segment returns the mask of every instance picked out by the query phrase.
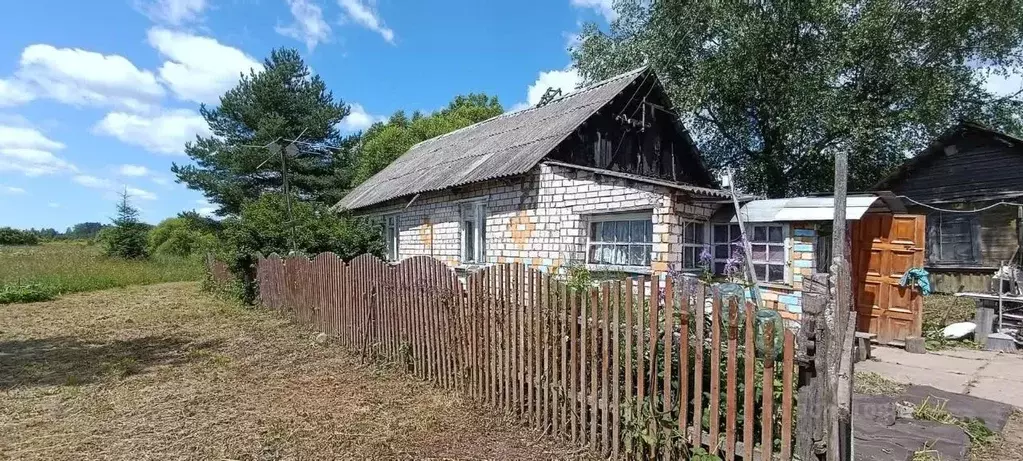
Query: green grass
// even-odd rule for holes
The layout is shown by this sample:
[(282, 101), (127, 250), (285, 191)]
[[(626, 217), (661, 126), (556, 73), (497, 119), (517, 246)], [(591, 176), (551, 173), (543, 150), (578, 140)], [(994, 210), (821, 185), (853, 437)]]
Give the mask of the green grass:
[(925, 339), (925, 345), (928, 350), (941, 350), (955, 348), (979, 348), (979, 345), (970, 338), (960, 339), (948, 339), (943, 336), (942, 331), (945, 326), (954, 323), (973, 320), (975, 313), (975, 304), (970, 299), (945, 295), (934, 294), (924, 297), (923, 303), (924, 307), (923, 320), (923, 335)]
[(0, 246), (0, 304), (23, 302), (43, 301), (63, 294), (134, 285), (181, 281), (196, 281), (202, 279), (202, 266), (198, 259), (155, 257), (148, 260), (124, 260), (105, 257), (99, 246), (78, 242), (62, 242), (31, 246)]

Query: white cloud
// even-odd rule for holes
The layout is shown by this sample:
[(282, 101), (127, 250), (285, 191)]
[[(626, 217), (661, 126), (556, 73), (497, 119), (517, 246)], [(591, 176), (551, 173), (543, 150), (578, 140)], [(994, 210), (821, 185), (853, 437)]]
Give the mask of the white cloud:
[(152, 20), (159, 22), (164, 22), (173, 25), (178, 25), (200, 19), (202, 13), (208, 6), (206, 0), (153, 0), (151, 1), (141, 1), (137, 4), (143, 12)]
[(56, 202), (49, 202), (48, 205), (48, 207), (53, 208), (58, 208), (61, 206), (60, 203)]
[(73, 181), (85, 187), (100, 190), (106, 192), (105, 197), (112, 199), (118, 197), (121, 192), (127, 193), (130, 199), (153, 200), (158, 199), (157, 195), (149, 191), (136, 187), (124, 185), (120, 185), (111, 180), (89, 175), (79, 175), (72, 177)]
[(72, 178), (74, 182), (86, 187), (98, 189), (114, 189), (116, 186), (112, 181), (89, 175), (77, 175)]
[(563, 96), (576, 90), (582, 82), (582, 78), (576, 69), (567, 69), (565, 70), (556, 70), (540, 72), (537, 79), (527, 89), (527, 94), (526, 101), (514, 105), (509, 111), (512, 112), (535, 106), (546, 92), (548, 88), (560, 89)]
[(186, 141), (193, 141), (196, 135), (208, 135), (210, 131), (204, 119), (194, 111), (185, 109), (167, 111), (150, 116), (119, 112), (110, 112), (93, 127), (94, 132), (114, 137), (125, 143), (142, 147), (151, 152), (162, 154), (182, 155)]
[(613, 7), (613, 0), (570, 0), (571, 5), (578, 8), (588, 8), (594, 10), (600, 14), (609, 22), (615, 20), (618, 16)]
[(380, 34), (388, 43), (393, 44), (395, 36), (393, 30), (387, 27), (373, 7), (374, 0), (365, 1), (363, 0), (338, 0), (338, 4), (343, 8), (346, 13), (347, 18), (367, 28)]
[(0, 125), (0, 148), (21, 148), (51, 150), (58, 150), (66, 147), (62, 143), (49, 139), (42, 133), (32, 128), (26, 127), (10, 126)]
[[(138, 68), (126, 58), (118, 55), (107, 55), (76, 48), (58, 48), (45, 44), (33, 44), (23, 50), (12, 92), (25, 99), (27, 93), (17, 93), (21, 91), (31, 91), (35, 96), (51, 98), (60, 102), (79, 106), (88, 105), (115, 106), (138, 110), (145, 109), (165, 94), (153, 73)], [(18, 84), (23, 86), (21, 90), (16, 89)]]
[(162, 186), (169, 186), (173, 183), (172, 182), (171, 180), (165, 177), (159, 176), (154, 176), (150, 179), (155, 183)]
[(386, 121), (387, 117), (369, 114), (360, 104), (354, 103), (350, 105), (350, 114), (341, 121), (339, 125), (339, 129), (344, 132), (352, 132), (364, 130), (370, 127), (373, 123)]
[(251, 69), (262, 70), (262, 64), (238, 49), (222, 44), (215, 39), (157, 27), (149, 30), (148, 41), (167, 61), (162, 64), (159, 70), (159, 78), (180, 99), (202, 103), (216, 103), (223, 94), (237, 83), (242, 73), (247, 73)]
[(63, 159), (56, 156), (53, 152), (65, 148), (64, 144), (50, 139), (37, 130), (29, 127), (0, 125), (0, 172), (7, 171), (18, 172), (28, 176), (35, 176), (77, 171), (75, 166)]
[(26, 194), (26, 190), (22, 188), (18, 187), (10, 186), (0, 186), (0, 193), (7, 195), (21, 195)]
[(206, 199), (200, 199), (195, 201), (198, 206), (196, 210), (199, 214), (205, 216), (210, 217), (214, 216), (215, 212), (218, 208), (217, 206), (211, 203)]
[(150, 201), (159, 199), (157, 195), (149, 191), (140, 188), (128, 186), (125, 190), (130, 198), (138, 198), (138, 199)]
[(324, 19), (321, 8), (310, 0), (286, 0), (289, 5), (290, 10), (295, 22), (287, 26), (277, 26), (275, 29), (277, 33), (303, 42), (310, 52), (319, 44), (330, 40), (331, 28)]
[(149, 170), (145, 166), (128, 164), (122, 164), (118, 169), (118, 174), (125, 176), (137, 177), (141, 177), (149, 175)]
[(36, 97), (24, 83), (13, 79), (8, 80), (0, 79), (0, 107), (13, 106), (22, 104), (32, 100)]

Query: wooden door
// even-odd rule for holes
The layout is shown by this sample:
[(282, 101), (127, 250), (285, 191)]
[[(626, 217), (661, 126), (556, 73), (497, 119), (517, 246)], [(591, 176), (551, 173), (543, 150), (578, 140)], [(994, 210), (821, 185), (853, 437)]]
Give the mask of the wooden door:
[(907, 270), (914, 267), (923, 267), (924, 261), (925, 215), (878, 214), (866, 215), (852, 226), (852, 243), (855, 295), (854, 301), (857, 312), (857, 331), (866, 331), (877, 335), (877, 340), (883, 344), (901, 344), (909, 336), (920, 336), (922, 328), (922, 299), (917, 289), (899, 286), (900, 279)]

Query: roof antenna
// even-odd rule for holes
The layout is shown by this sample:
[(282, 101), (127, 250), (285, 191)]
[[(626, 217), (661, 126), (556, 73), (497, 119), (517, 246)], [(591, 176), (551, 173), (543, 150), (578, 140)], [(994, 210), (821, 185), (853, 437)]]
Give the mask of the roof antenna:
[(549, 87), (546, 91), (542, 96), (536, 107), (541, 107), (546, 105), (558, 97), (562, 96), (562, 90), (559, 88)]

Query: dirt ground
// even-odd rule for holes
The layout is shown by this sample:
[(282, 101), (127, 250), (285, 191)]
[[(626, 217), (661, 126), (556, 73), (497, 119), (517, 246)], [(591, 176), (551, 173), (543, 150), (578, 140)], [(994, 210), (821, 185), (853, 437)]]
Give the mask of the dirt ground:
[(976, 448), (971, 452), (971, 461), (1014, 461), (1023, 460), (1023, 412), (1017, 410), (1009, 419), (1001, 435), (987, 446)]
[(575, 458), (587, 455), (576, 447), (554, 440), (480, 408), (457, 395), (438, 390), (385, 367), (365, 365), (333, 344), (317, 345), (312, 333), (271, 312), (246, 309), (205, 296), (194, 283), (173, 283), (72, 295), (50, 302), (0, 306), (0, 459), (226, 459), (249, 460), (362, 458), (381, 459), (439, 457), (517, 459)]

